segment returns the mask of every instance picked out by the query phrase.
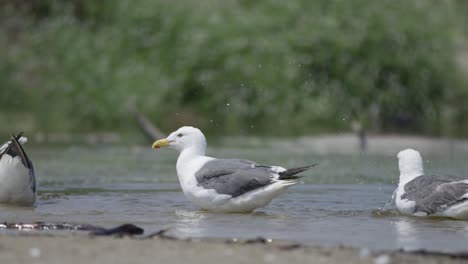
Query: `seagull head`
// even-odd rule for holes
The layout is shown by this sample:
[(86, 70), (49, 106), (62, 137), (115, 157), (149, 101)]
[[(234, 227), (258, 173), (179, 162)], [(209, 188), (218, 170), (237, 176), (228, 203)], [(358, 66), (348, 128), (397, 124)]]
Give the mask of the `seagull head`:
[(187, 149), (192, 149), (202, 153), (200, 154), (204, 154), (207, 145), (205, 137), (201, 131), (197, 128), (188, 126), (184, 126), (171, 133), (167, 138), (155, 141), (152, 146), (152, 148), (158, 148), (167, 146), (176, 150), (180, 152)]
[(398, 160), (399, 160), (400, 182), (403, 180), (406, 181), (412, 180), (414, 178), (419, 176), (424, 175), (423, 165), (423, 161), (421, 156), (419, 152), (413, 149), (407, 149), (400, 151), (397, 155)]

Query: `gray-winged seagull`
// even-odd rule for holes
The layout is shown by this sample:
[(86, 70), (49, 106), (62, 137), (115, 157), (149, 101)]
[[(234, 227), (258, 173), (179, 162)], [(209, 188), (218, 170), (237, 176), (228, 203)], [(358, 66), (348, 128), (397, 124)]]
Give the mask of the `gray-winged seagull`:
[(297, 183), (299, 173), (307, 170), (316, 165), (287, 169), (277, 166), (260, 165), (252, 161), (239, 159), (219, 159), (205, 156), (207, 143), (204, 135), (198, 128), (184, 126), (172, 133), (166, 138), (154, 142), (152, 147), (157, 148), (168, 146), (180, 152), (177, 162), (176, 169), (182, 189), (186, 197), (197, 206), (205, 210), (223, 212), (250, 212), (257, 208), (263, 207), (269, 204), (271, 200), (282, 193), (290, 186)]
[(36, 196), (36, 183), (33, 165), (26, 153), (21, 145), (27, 142), (27, 138), (20, 136), (23, 134), (21, 133), (16, 136), (12, 135), (11, 139), (5, 143), (0, 148), (0, 203), (14, 204), (31, 205), (35, 202)]
[(400, 212), (410, 215), (419, 216), (442, 216), (460, 219), (468, 219), (468, 179), (454, 176), (424, 176), (423, 161), (419, 152), (412, 149), (407, 149), (398, 153), (399, 166), (400, 174), (398, 187), (394, 194), (396, 197), (396, 205)]

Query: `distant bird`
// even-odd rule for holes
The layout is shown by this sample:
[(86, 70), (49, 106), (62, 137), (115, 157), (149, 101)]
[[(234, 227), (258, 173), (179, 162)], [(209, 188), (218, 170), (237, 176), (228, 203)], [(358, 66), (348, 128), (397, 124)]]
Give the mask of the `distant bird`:
[(0, 148), (0, 203), (7, 204), (31, 205), (35, 202), (36, 196), (36, 183), (33, 165), (26, 153), (21, 145), (27, 142), (27, 138), (22, 136), (22, 132), (16, 136), (12, 135), (11, 139), (5, 143)]
[(257, 208), (263, 207), (269, 204), (271, 200), (282, 193), (290, 186), (297, 183), (299, 173), (307, 170), (316, 165), (287, 169), (277, 166), (260, 165), (252, 161), (240, 159), (219, 159), (205, 156), (207, 144), (204, 134), (197, 128), (185, 126), (172, 133), (166, 138), (154, 142), (152, 147), (157, 148), (168, 146), (180, 152), (176, 167), (179, 180), (185, 196), (196, 205), (204, 210), (222, 212), (250, 212)]
[(439, 216), (450, 217), (460, 219), (468, 219), (468, 179), (454, 176), (424, 176), (423, 163), (422, 157), (418, 151), (411, 149), (407, 149), (398, 153), (400, 177), (398, 187), (394, 193), (396, 205), (400, 212), (410, 215), (419, 216)]

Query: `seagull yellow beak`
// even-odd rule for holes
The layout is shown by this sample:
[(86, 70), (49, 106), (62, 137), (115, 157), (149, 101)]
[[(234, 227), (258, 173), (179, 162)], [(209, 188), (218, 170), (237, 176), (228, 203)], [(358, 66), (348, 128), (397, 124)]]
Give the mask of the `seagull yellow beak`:
[(171, 141), (167, 139), (156, 140), (152, 145), (152, 148), (155, 149), (162, 147), (169, 146)]

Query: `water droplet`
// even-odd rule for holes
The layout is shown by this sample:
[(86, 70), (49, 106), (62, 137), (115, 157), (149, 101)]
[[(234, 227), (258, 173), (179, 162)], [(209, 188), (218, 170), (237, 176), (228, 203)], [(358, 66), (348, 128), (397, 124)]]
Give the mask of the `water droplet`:
[(224, 254), (228, 256), (230, 256), (234, 255), (234, 251), (230, 248), (228, 248), (224, 250)]
[(360, 258), (365, 258), (369, 257), (371, 253), (370, 249), (366, 248), (362, 248), (359, 253)]
[(390, 263), (391, 259), (389, 255), (381, 255), (379, 256), (374, 259), (374, 263), (377, 264), (386, 264)]
[(228, 103), (225, 105), (228, 107), (231, 105)]
[(265, 254), (263, 258), (264, 262), (271, 263), (269, 262), (274, 262), (276, 258), (277, 257), (273, 254)]
[(33, 247), (35, 248), (30, 248), (29, 251), (29, 255), (34, 258), (37, 258), (41, 256), (41, 250), (39, 248)]

